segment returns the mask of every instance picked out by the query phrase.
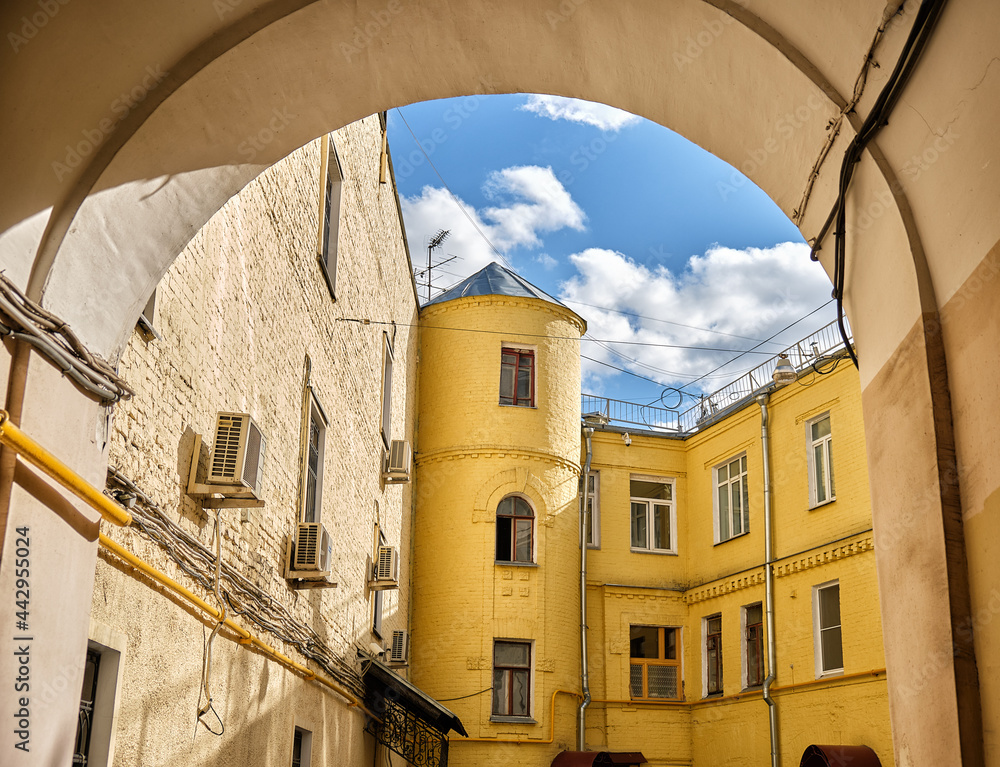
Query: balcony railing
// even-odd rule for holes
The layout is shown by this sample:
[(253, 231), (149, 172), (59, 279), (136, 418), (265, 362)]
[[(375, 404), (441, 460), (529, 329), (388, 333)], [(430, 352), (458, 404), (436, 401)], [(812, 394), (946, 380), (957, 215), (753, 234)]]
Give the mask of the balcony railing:
[(582, 394), (582, 414), (598, 413), (608, 418), (610, 423), (620, 426), (632, 426), (646, 430), (672, 432), (676, 432), (678, 428), (678, 411), (649, 405), (645, 405), (587, 394)]

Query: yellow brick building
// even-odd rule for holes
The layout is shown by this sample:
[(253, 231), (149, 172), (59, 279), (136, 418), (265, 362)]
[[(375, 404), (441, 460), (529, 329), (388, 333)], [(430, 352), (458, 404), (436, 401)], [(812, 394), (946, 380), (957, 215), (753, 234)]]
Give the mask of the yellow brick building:
[[(582, 744), (577, 741), (581, 698), (580, 513), (578, 478), (587, 462), (587, 431), (581, 432), (579, 342), (586, 325), (573, 312), (495, 263), (423, 308), (421, 315), (414, 555), (413, 680), (460, 715), (471, 738), (452, 737), (451, 763), (549, 765), (562, 751), (640, 752), (655, 765), (764, 764), (771, 758), (771, 731), (764, 683), (774, 707), (777, 763), (795, 766), (810, 744), (868, 746), (885, 766), (893, 764), (858, 376), (840, 356), (811, 352), (795, 360), (800, 373), (779, 389), (765, 364), (765, 379), (741, 380), (684, 414), (646, 407), (639, 417), (656, 427), (624, 423), (613, 401), (585, 397), (585, 406), (610, 417), (583, 416), (590, 428), (589, 526), (586, 571), (588, 702)], [(765, 460), (771, 484), (774, 666), (768, 665)], [(763, 447), (765, 415), (768, 456)]]

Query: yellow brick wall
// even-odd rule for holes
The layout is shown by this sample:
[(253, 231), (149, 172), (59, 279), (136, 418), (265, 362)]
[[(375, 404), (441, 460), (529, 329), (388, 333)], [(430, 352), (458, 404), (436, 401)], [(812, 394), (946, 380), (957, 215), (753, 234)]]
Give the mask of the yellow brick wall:
[[(408, 624), (411, 486), (382, 486), (380, 423), (383, 331), (395, 336), (392, 437), (413, 440), (416, 412), (416, 301), (392, 184), (378, 184), (381, 131), (377, 116), (338, 130), (334, 138), (344, 171), (339, 239), (336, 302), (332, 299), (317, 262), (320, 203), (320, 141), (311, 142), (263, 173), (223, 207), (189, 243), (158, 286), (155, 325), (163, 338), (146, 341), (136, 332), (121, 359), (121, 373), (136, 390), (135, 398), (115, 409), (109, 463), (131, 478), (172, 518), (206, 546), (213, 546), (213, 516), (184, 493), (195, 431), (210, 445), (217, 410), (249, 411), (268, 438), (262, 494), (267, 507), (250, 510), (244, 522), (238, 509), (223, 512), (223, 559), (320, 635), (334, 653), (360, 669), (355, 649), (371, 643), (372, 597), (367, 588), (365, 566), (373, 546), (373, 527), (378, 517), (388, 543), (401, 548), (400, 590), (385, 592), (383, 636)], [(294, 723), (313, 730), (313, 765), (370, 764), (374, 756), (371, 738), (363, 733), (364, 718), (342, 700), (221, 636), (214, 642), (213, 702), (228, 730), (222, 740), (201, 730), (192, 744), (205, 629), (188, 611), (104, 558), (98, 565), (92, 612), (94, 620), (128, 637), (117, 739), (119, 765), (289, 763)], [(331, 590), (292, 591), (283, 578), (285, 537), (294, 532), (299, 511), (305, 360), (311, 358), (313, 386), (328, 417), (321, 516), (334, 541)], [(131, 529), (109, 532), (129, 549), (214, 604), (216, 600), (181, 571), (161, 548)], [(235, 619), (294, 660), (306, 662), (296, 649), (238, 615)], [(395, 324), (358, 324), (358, 318)]]

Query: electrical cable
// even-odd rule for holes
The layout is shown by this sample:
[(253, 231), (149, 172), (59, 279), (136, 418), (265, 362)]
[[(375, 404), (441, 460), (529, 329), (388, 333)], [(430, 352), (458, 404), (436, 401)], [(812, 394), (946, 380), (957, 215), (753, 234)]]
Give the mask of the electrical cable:
[[(217, 623), (204, 646), (202, 677), (202, 687), (206, 700), (205, 704), (198, 709), (197, 719), (214, 735), (221, 736), (225, 730), (225, 726), (220, 717), (213, 707), (213, 702), (210, 691), (210, 682), (212, 659), (212, 650), (214, 639), (227, 619), (228, 605), (219, 592), (220, 584), (222, 559), (221, 546), (220, 509), (216, 508), (215, 515), (216, 562), (213, 591), (221, 609), (221, 614)], [(215, 732), (203, 719), (204, 715), (211, 709), (222, 726), (221, 732)]]
[(490, 687), (475, 693), (473, 693), (463, 696), (456, 697), (448, 699), (436, 699), (439, 703), (456, 701), (478, 696), (493, 690), (493, 687)]

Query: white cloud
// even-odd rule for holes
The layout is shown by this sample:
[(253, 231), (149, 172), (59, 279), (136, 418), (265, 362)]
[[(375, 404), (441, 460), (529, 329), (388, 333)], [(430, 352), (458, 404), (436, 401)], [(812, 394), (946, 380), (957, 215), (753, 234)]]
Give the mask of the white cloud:
[[(690, 257), (683, 271), (675, 274), (664, 266), (649, 268), (616, 251), (592, 248), (569, 257), (578, 274), (562, 284), (560, 297), (588, 320), (590, 336), (601, 339), (744, 350), (756, 345), (754, 341), (732, 336), (764, 339), (822, 304), (830, 298), (830, 283), (821, 267), (808, 258), (808, 245), (786, 242), (767, 249), (711, 247), (704, 255)], [(647, 346), (614, 346), (616, 351), (639, 362), (628, 362), (593, 342), (582, 346), (586, 355), (670, 385), (682, 385), (735, 355), (731, 353)], [(723, 375), (697, 384), (709, 392), (720, 387), (740, 373), (768, 359), (756, 354), (746, 356), (719, 372)], [(783, 346), (792, 343), (831, 319), (832, 307), (799, 324), (777, 339)], [(615, 373), (612, 369), (584, 360), (584, 389), (602, 386), (602, 380)], [(574, 301), (681, 323), (690, 327), (667, 324), (579, 305)], [(782, 346), (772, 343), (760, 349), (774, 355)]]
[(639, 122), (641, 118), (628, 112), (602, 104), (557, 96), (532, 94), (528, 96), (528, 101), (519, 107), (520, 110), (531, 112), (551, 120), (565, 120), (594, 126), (602, 130), (616, 132), (629, 125)]
[[(504, 253), (519, 247), (531, 249), (541, 246), (540, 235), (568, 227), (578, 230), (584, 229), (585, 215), (556, 177), (550, 167), (516, 166), (491, 173), (484, 186), (484, 193), (494, 205), (478, 210), (461, 199), (458, 204), (446, 189), (425, 186), (419, 196), (400, 198), (412, 260), (418, 272), (426, 267), (427, 241), (440, 229), (450, 229), (450, 237), (434, 255), (435, 263), (451, 255), (461, 257), (433, 272), (435, 289), (445, 287), (477, 271), (490, 262), (501, 260), (483, 237), (483, 233)], [(463, 215), (459, 203), (468, 215)], [(424, 278), (418, 275), (418, 283)]]
[(541, 253), (536, 256), (534, 260), (542, 266), (545, 270), (550, 271), (558, 265), (559, 261), (546, 253)]

